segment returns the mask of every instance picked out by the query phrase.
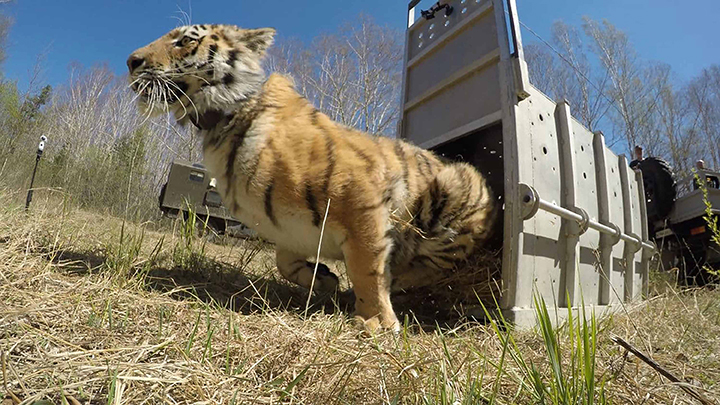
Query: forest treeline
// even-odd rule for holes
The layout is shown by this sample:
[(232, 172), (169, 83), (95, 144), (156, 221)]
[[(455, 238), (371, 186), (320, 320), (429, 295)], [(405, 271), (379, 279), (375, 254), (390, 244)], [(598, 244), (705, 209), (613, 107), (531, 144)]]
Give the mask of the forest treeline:
[[(0, 83), (0, 186), (21, 189), (27, 187), (35, 158), (34, 152), (40, 135), (46, 135), (49, 139), (34, 185), (47, 193), (57, 193), (78, 206), (142, 220), (157, 217), (157, 194), (165, 180), (170, 162), (178, 158), (196, 162), (202, 160), (199, 139), (193, 128), (181, 128), (174, 125), (170, 117), (145, 118), (137, 110), (133, 93), (128, 89), (127, 75), (117, 75), (104, 65), (86, 67), (72, 64), (65, 82), (53, 88), (40, 82), (40, 66), (27, 68), (36, 72), (27, 89), (20, 92), (16, 82), (3, 77)], [(607, 21), (600, 22), (587, 18), (578, 27), (556, 21), (549, 43), (526, 41), (525, 53), (529, 66), (532, 83), (554, 99), (568, 99), (577, 118), (591, 130), (603, 130), (616, 151), (627, 154), (635, 144), (643, 145), (647, 153), (667, 158), (680, 173), (687, 173), (696, 159), (703, 158), (713, 167), (720, 167), (720, 66), (710, 66), (688, 81), (679, 80), (667, 64), (645, 61), (626, 35)], [(298, 89), (320, 109), (339, 122), (371, 132), (394, 137), (400, 112), (401, 71), (404, 37), (403, 31), (378, 25), (367, 15), (306, 42), (281, 36), (266, 60), (268, 70), (289, 73), (294, 77)], [(3, 45), (13, 25), (9, 18), (0, 18), (0, 40)], [(4, 46), (0, 46), (0, 61), (5, 58)]]
[(592, 131), (602, 130), (615, 151), (630, 155), (635, 145), (643, 146), (646, 155), (663, 157), (670, 162), (679, 175), (688, 175), (696, 160), (703, 159), (709, 167), (720, 168), (720, 65), (710, 65), (688, 81), (679, 80), (669, 64), (644, 60), (628, 36), (608, 21), (596, 21), (586, 17), (578, 27), (560, 21), (553, 23), (550, 40), (531, 43), (524, 48), (532, 83), (555, 100), (566, 99), (570, 102), (573, 115)]

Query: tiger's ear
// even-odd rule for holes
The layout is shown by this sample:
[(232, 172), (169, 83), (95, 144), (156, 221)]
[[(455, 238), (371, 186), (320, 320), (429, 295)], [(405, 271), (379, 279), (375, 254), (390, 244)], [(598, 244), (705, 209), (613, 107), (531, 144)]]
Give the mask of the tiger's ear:
[(273, 28), (243, 29), (236, 27), (232, 27), (231, 30), (230, 37), (239, 43), (241, 43), (252, 52), (260, 55), (264, 54), (269, 47), (274, 43), (274, 37), (277, 31)]

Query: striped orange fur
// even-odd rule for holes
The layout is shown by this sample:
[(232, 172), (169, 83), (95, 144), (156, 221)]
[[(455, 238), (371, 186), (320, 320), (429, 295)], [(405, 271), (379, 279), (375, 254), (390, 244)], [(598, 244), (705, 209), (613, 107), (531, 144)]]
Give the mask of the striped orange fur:
[[(314, 264), (306, 260), (315, 256), (327, 208), (321, 257), (344, 261), (356, 298), (355, 314), (369, 330), (399, 328), (389, 295), (392, 289), (428, 284), (444, 272), (460, 265), (488, 236), (496, 213), (495, 200), (483, 177), (472, 166), (462, 163), (445, 163), (430, 152), (399, 140), (369, 135), (334, 122), (297, 93), (290, 78), (275, 73), (266, 78), (260, 62), (274, 35), (273, 29), (248, 30), (226, 25), (196, 25), (178, 28), (132, 54), (128, 60), (133, 88), (140, 94), (141, 104), (148, 113), (172, 112), (181, 125), (194, 124), (201, 130), (205, 164), (218, 182), (224, 203), (239, 220), (276, 245), (277, 268), (285, 278), (309, 289), (312, 281)], [(314, 284), (318, 290), (335, 290), (338, 278), (321, 264)]]

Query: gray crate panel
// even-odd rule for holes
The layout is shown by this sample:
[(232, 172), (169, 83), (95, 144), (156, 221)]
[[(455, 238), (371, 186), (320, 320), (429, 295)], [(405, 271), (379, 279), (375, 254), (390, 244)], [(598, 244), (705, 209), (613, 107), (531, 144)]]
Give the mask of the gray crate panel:
[[(641, 177), (629, 168), (627, 160), (614, 154), (605, 144), (603, 134), (589, 132), (572, 115), (572, 108), (549, 98), (529, 84), (514, 0), (450, 0), (456, 13), (446, 20), (441, 11), (432, 22), (419, 20), (407, 30), (403, 86), (403, 113), (400, 136), (425, 147), (452, 146), (460, 137), (483, 133), (476, 129), (499, 123), (502, 131), (504, 203), (504, 229), (501, 310), (522, 329), (534, 325), (533, 297), (536, 292), (563, 318), (562, 306), (569, 304), (578, 312), (582, 303), (603, 313), (642, 296), (647, 287), (649, 249), (639, 250), (635, 236), (647, 242), (647, 229)], [(580, 233), (576, 220), (559, 217), (577, 218), (581, 208), (594, 223), (592, 228)], [(527, 201), (542, 201), (543, 208), (533, 214), (523, 202), (527, 189), (534, 193)], [(614, 226), (623, 234), (623, 241), (616, 242), (608, 227)], [(516, 40), (512, 50), (508, 40)], [(566, 302), (566, 292), (572, 301)], [(575, 213), (557, 209), (562, 207)]]
[(450, 86), (407, 112), (404, 121), (404, 137), (417, 144), (422, 144), (446, 133), (468, 124), (485, 116), (497, 112), (500, 108), (498, 76), (497, 64), (476, 72)]
[[(609, 222), (617, 225), (623, 233), (626, 231), (624, 224), (624, 203), (622, 195), (622, 183), (620, 175), (619, 159), (605, 146), (606, 172), (608, 184), (609, 216)], [(611, 253), (611, 260), (609, 261), (610, 271), (606, 272), (610, 278), (610, 287), (606, 294), (606, 298), (602, 301), (606, 304), (620, 302), (624, 300), (625, 283), (624, 278), (625, 267), (624, 262), (623, 247), (623, 243), (618, 243), (612, 246)]]
[[(408, 67), (406, 79), (408, 90), (405, 102), (419, 96), (439, 81), (447, 77), (478, 60), (497, 48), (497, 30), (492, 13), (485, 13), (482, 17), (450, 34), (453, 38), (443, 43), (435, 43), (429, 40), (430, 35), (435, 35), (435, 41), (445, 33), (456, 26), (459, 13), (453, 13), (449, 19), (437, 18), (424, 23), (410, 32), (410, 63), (415, 56), (426, 48), (434, 46), (421, 60)], [(450, 21), (448, 28), (444, 27), (444, 21)], [(423, 35), (424, 40), (418, 39), (419, 35)], [(499, 98), (499, 94), (495, 94), (494, 98)], [(469, 1), (474, 4), (474, 0)], [(428, 28), (434, 26), (432, 30)]]
[[(558, 203), (562, 200), (560, 177), (560, 152), (558, 146), (556, 122), (552, 113), (555, 108), (555, 103), (533, 88), (535, 92), (525, 103), (518, 104), (517, 118), (523, 121), (524, 127), (529, 129), (527, 133), (519, 133), (517, 141), (519, 152), (518, 162), (507, 162), (519, 166), (520, 182), (532, 184), (544, 199)], [(556, 303), (560, 301), (561, 275), (560, 263), (562, 259), (561, 237), (561, 228), (562, 222), (560, 218), (547, 212), (541, 211), (534, 217), (523, 224), (522, 253), (519, 258), (517, 271), (519, 284), (516, 296), (516, 306), (532, 307), (532, 292), (534, 288), (548, 302)]]

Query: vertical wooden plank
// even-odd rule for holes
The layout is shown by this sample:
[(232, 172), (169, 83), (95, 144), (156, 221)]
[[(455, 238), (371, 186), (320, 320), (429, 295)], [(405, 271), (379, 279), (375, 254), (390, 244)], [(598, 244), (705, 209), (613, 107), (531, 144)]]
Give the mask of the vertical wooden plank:
[[(631, 200), (630, 181), (635, 178), (629, 174), (631, 170), (628, 165), (627, 158), (623, 155), (618, 156), (619, 162), (619, 167), (621, 175), (622, 193), (624, 209), (624, 227), (625, 233), (630, 234), (635, 233), (632, 209), (631, 208)], [(635, 254), (635, 250), (631, 243), (624, 241), (624, 293), (624, 299), (627, 303), (632, 300), (635, 294), (633, 279)]]
[(518, 189), (519, 177), (518, 141), (517, 132), (517, 99), (515, 95), (513, 70), (510, 61), (510, 56), (507, 32), (502, 4), (502, 0), (491, 0), (498, 33), (498, 46), (500, 50), (499, 73), (503, 138), (503, 145), (505, 188), (504, 226), (502, 276), (504, 290), (501, 297), (501, 307), (506, 310), (511, 310), (521, 305), (518, 301), (518, 289), (523, 295), (531, 292), (525, 290), (526, 281), (525, 276), (521, 277), (518, 265), (518, 258), (521, 253), (522, 239), (522, 227), (520, 197)]
[[(624, 234), (625, 226), (624, 220), (625, 210), (622, 194), (622, 176), (620, 172), (620, 162), (617, 156), (606, 146), (605, 150), (606, 160), (605, 159), (607, 181), (609, 197), (609, 223), (616, 225)], [(610, 276), (610, 291), (609, 304), (615, 304), (623, 301), (624, 299), (624, 248), (623, 244), (618, 242), (611, 249), (611, 266), (609, 270)]]
[(527, 64), (524, 58), (524, 52), (521, 37), (521, 33), (517, 9), (516, 0), (508, 0), (507, 3), (508, 11), (512, 31), (515, 42), (515, 56), (513, 59), (513, 64), (515, 76), (516, 89), (516, 93), (519, 99), (524, 99), (530, 96), (529, 91), (530, 84)]
[[(598, 194), (599, 222), (606, 224), (611, 223), (610, 218), (610, 190), (608, 184), (608, 168), (606, 164), (606, 150), (603, 132), (597, 131), (594, 135), (593, 141), (594, 147), (596, 176), (598, 184)], [(601, 277), (600, 278), (598, 296), (598, 304), (603, 305), (609, 304), (611, 300), (612, 272), (612, 260), (613, 236), (602, 233), (600, 241), (600, 253), (599, 264)]]
[[(647, 224), (647, 217), (646, 200), (641, 171), (637, 170), (634, 173), (635, 188), (634, 203), (636, 208), (633, 211), (635, 217), (633, 221), (636, 227), (635, 233), (645, 241), (649, 240), (649, 234)], [(646, 295), (648, 290), (649, 264), (649, 259), (652, 253), (644, 249), (636, 253), (635, 260), (633, 268), (635, 273), (633, 277), (634, 285), (634, 299), (639, 298), (643, 295)]]
[(407, 96), (407, 78), (408, 74), (407, 69), (407, 64), (409, 57), (410, 38), (411, 32), (410, 28), (414, 23), (414, 12), (415, 8), (414, 7), (408, 11), (408, 27), (405, 31), (405, 40), (401, 89), (401, 101), (400, 118), (398, 122), (397, 136), (402, 139), (407, 139), (407, 136), (405, 128), (406, 113), (405, 109), (405, 105), (408, 101)]
[[(532, 185), (545, 200), (557, 205), (562, 205), (561, 169), (559, 144), (557, 137), (557, 127), (554, 113), (557, 107), (556, 103), (535, 89), (531, 89), (531, 96), (518, 104), (516, 112), (519, 155), (517, 164), (520, 182)], [(565, 283), (562, 276), (563, 239), (560, 234), (564, 230), (561, 218), (553, 214), (541, 210), (531, 219), (522, 223), (522, 240), (518, 263), (518, 272), (525, 283), (518, 299), (526, 308), (533, 308), (531, 291), (535, 291), (549, 303), (558, 304), (558, 297), (565, 297), (564, 287)]]
[[(562, 200), (561, 206), (573, 210), (577, 203), (576, 194), (577, 189), (574, 138), (572, 133), (570, 107), (568, 101), (564, 100), (557, 104), (555, 114), (560, 155)], [(561, 240), (557, 242), (564, 250), (564, 256), (561, 264), (562, 276), (560, 292), (561, 296), (557, 299), (561, 308), (570, 305), (574, 307), (578, 304), (579, 294), (578, 288), (579, 282), (579, 277), (577, 265), (579, 261), (579, 235), (575, 230), (572, 221), (563, 220), (563, 230), (561, 234)]]
[[(641, 218), (641, 235), (644, 242), (649, 240), (648, 218), (647, 213), (646, 200), (642, 176), (642, 172), (637, 171), (638, 194), (638, 198), (640, 206)], [(641, 266), (642, 288), (642, 294), (647, 297), (649, 293), (649, 263), (653, 253), (643, 248), (642, 253)]]
[[(584, 212), (590, 220), (598, 221), (599, 215), (598, 183), (596, 172), (596, 160), (594, 142), (595, 135), (586, 128), (575, 118), (571, 116), (571, 134), (573, 138), (574, 169), (575, 183), (575, 203), (576, 211)], [(579, 251), (576, 269), (578, 276), (578, 288), (580, 296), (576, 296), (576, 305), (598, 305), (601, 275), (598, 269), (598, 251), (601, 241), (601, 233), (592, 229), (585, 231), (578, 229), (579, 237)]]

